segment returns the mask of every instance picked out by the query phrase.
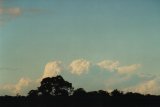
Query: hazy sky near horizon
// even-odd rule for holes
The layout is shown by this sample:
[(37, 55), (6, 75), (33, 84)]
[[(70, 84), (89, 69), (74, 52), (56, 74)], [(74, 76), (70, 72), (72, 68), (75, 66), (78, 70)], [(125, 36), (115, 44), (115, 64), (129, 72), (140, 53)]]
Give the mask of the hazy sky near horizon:
[(160, 14), (160, 0), (0, 0), (0, 94), (12, 94), (19, 93), (24, 94), (28, 90), (35, 88), (37, 79), (49, 76), (60, 74), (67, 80), (73, 83), (73, 86), (78, 87), (82, 87), (87, 90), (99, 90), (97, 89), (111, 90), (117, 88), (123, 90), (129, 90), (144, 93), (160, 94), (160, 81), (159, 77), (160, 73)]

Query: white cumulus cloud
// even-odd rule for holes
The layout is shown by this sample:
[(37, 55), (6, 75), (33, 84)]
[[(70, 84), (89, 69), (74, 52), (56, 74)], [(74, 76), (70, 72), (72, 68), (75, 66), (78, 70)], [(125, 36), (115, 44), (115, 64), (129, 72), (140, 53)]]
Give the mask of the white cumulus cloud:
[(103, 61), (102, 61), (96, 64), (99, 66), (99, 67), (110, 71), (114, 71), (119, 65), (119, 61), (105, 60)]
[[(77, 60), (73, 60), (67, 67), (70, 69), (64, 68), (63, 69), (68, 70), (69, 70), (71, 74), (82, 75), (80, 74), (85, 74), (89, 71), (91, 66), (93, 67), (95, 65), (101, 68), (106, 70), (111, 71), (118, 72), (116, 73), (112, 73), (116, 75), (117, 76), (113, 76), (113, 75), (107, 80), (107, 84), (109, 84), (105, 86), (109, 89), (110, 89), (117, 84), (121, 84), (122, 82), (127, 81), (131, 78), (132, 75), (117, 75), (117, 73), (120, 74), (129, 74), (137, 70), (141, 65), (139, 64), (134, 64), (127, 66), (120, 66), (120, 65), (119, 61), (105, 60), (102, 61), (94, 64), (91, 64), (91, 62), (87, 60), (83, 59), (75, 59)], [(38, 85), (43, 78), (49, 77), (53, 77), (59, 75), (62, 71), (62, 69), (63, 66), (61, 61), (53, 61), (48, 63), (45, 66), (44, 71), (39, 78), (40, 79), (35, 79), (31, 81), (30, 79), (26, 78), (21, 78), (17, 83), (13, 84), (8, 84), (0, 86), (0, 92), (4, 94), (2, 95), (14, 95), (18, 93), (22, 95), (26, 94), (26, 92), (32, 89), (34, 89), (33, 87), (39, 86)], [(157, 82), (158, 81), (148, 81), (149, 80), (147, 79), (146, 79), (148, 82), (138, 85), (135, 87), (127, 88), (131, 90), (131, 89), (138, 92), (146, 92), (157, 91), (157, 86), (160, 91), (160, 87), (158, 87)], [(153, 79), (153, 77), (149, 75), (149, 77), (147, 78), (152, 79)], [(141, 78), (144, 76), (141, 74), (142, 75)], [(146, 91), (149, 90), (151, 91)], [(154, 88), (151, 88), (152, 87)]]
[(112, 72), (113, 71), (118, 72), (116, 73), (123, 74), (132, 73), (138, 69), (141, 65), (142, 64), (134, 64), (126, 66), (120, 66), (120, 62), (118, 61), (106, 60), (104, 60), (102, 61), (98, 63), (97, 62), (97, 66), (98, 66), (103, 69), (105, 69)]
[(15, 93), (19, 93), (22, 89), (23, 88), (28, 86), (31, 81), (30, 79), (26, 78), (21, 78), (17, 84), (15, 86)]
[(59, 73), (60, 75), (60, 73), (62, 69), (61, 65), (61, 61), (52, 61), (54, 62), (50, 62), (46, 64), (42, 78), (50, 77), (57, 76)]
[(90, 66), (90, 62), (84, 59), (79, 59), (72, 61), (70, 65), (69, 66), (71, 70), (71, 73), (73, 74), (82, 75), (80, 74), (84, 73), (88, 72)]

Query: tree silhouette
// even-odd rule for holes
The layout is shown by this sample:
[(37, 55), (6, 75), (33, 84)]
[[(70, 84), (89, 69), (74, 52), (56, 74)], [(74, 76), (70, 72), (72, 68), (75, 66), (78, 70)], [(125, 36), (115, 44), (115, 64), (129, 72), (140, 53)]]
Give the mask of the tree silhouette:
[(58, 76), (50, 78), (51, 77), (44, 78), (41, 82), (41, 86), (37, 88), (39, 89), (37, 90), (32, 90), (27, 94), (30, 96), (35, 96), (39, 95), (48, 96), (67, 96), (72, 94), (74, 87), (73, 89), (72, 84), (66, 81), (61, 77), (63, 76), (59, 76), (58, 74)]
[(82, 88), (79, 88), (75, 90), (74, 91), (73, 95), (76, 96), (82, 96), (86, 95), (87, 92)]
[(123, 94), (123, 92), (116, 89), (112, 91), (111, 94), (113, 96), (122, 96)]
[(29, 90), (28, 96), (31, 97), (37, 97), (39, 92), (37, 91), (39, 90), (31, 90), (30, 92)]
[[(127, 96), (131, 96), (134, 97), (132, 96), (136, 97), (145, 96), (139, 93), (128, 92), (124, 95)], [(150, 94), (145, 95), (148, 96), (150, 96)]]
[[(116, 89), (109, 93), (106, 91), (101, 90), (97, 91), (86, 92), (83, 88), (79, 88), (73, 91), (73, 89), (72, 84), (66, 81), (60, 76), (55, 76), (57, 77), (51, 77), (45, 78), (41, 81), (41, 85), (36, 89), (38, 90), (33, 90), (29, 91), (28, 96), (20, 96), (18, 93), (17, 96), (0, 96), (0, 106), (5, 107), (36, 107), (34, 106), (41, 107), (85, 107), (83, 106), (92, 107), (140, 107), (160, 107), (160, 96), (157, 96), (148, 94), (146, 95), (138, 93), (129, 92), (123, 93), (123, 92)], [(64, 97), (59, 97), (59, 96), (63, 96)]]
[(98, 94), (98, 92), (96, 91), (91, 91), (87, 93), (89, 97), (90, 96), (97, 96)]
[(109, 93), (106, 91), (100, 90), (98, 91), (99, 95), (104, 96), (109, 96)]

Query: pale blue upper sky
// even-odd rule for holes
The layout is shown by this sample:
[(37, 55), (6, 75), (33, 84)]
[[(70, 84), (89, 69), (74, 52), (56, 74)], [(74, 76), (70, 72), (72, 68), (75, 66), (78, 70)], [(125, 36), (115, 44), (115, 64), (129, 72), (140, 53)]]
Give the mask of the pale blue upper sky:
[[(120, 61), (122, 65), (141, 64), (142, 66), (139, 70), (139, 72), (147, 73), (155, 75), (159, 75), (160, 73), (159, 69), (160, 61), (160, 1), (158, 0), (1, 0), (1, 4), (0, 7), (4, 9), (11, 8), (19, 8), (19, 15), (9, 14), (11, 13), (0, 14), (0, 84), (15, 83), (22, 77), (38, 78), (43, 72), (45, 64), (53, 60), (61, 60), (67, 64), (76, 59), (83, 58), (95, 62), (107, 59)], [(76, 85), (85, 83), (83, 87), (85, 88), (92, 89), (86, 86), (85, 80), (89, 81), (89, 78), (94, 78), (94, 76), (98, 74), (92, 72), (88, 75), (84, 75), (83, 79)], [(79, 78), (72, 75), (66, 74), (66, 78), (73, 80)], [(102, 82), (98, 80), (97, 84)], [(109, 74), (107, 74), (106, 79)], [(97, 85), (97, 87), (102, 87)]]

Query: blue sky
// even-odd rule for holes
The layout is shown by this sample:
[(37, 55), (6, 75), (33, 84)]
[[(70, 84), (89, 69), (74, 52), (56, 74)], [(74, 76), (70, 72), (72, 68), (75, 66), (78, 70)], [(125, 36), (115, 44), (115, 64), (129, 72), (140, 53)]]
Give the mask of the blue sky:
[[(120, 88), (118, 89), (135, 88), (140, 87), (142, 90), (141, 84), (154, 84), (155, 88), (159, 87), (159, 79), (160, 49), (160, 12), (160, 2), (157, 0), (106, 0), (51, 0), (28, 0), (24, 1), (20, 0), (1, 0), (0, 3), (0, 87), (4, 89), (7, 84), (14, 86), (23, 76), (29, 78), (33, 81), (43, 75), (46, 64), (50, 62), (61, 61), (64, 69), (62, 70), (61, 75), (68, 79), (76, 85), (76, 87), (83, 87), (89, 90)], [(79, 75), (69, 73), (74, 69), (68, 65), (77, 60), (82, 63), (89, 62), (89, 68), (81, 70), (89, 72)], [(117, 73), (119, 66), (126, 70), (124, 67), (130, 67), (134, 73), (121, 74)], [(102, 63), (98, 65), (96, 64), (104, 61), (109, 62), (110, 66), (111, 65), (118, 61), (119, 63), (113, 70), (111, 73), (108, 68), (103, 66), (109, 66)], [(109, 81), (116, 81), (109, 86), (104, 85)], [(90, 86), (86, 85), (92, 81), (95, 80), (95, 83)], [(130, 80), (129, 84), (124, 82), (126, 78)], [(141, 73), (147, 79), (143, 79)], [(113, 80), (109, 80), (111, 78), (116, 78)], [(136, 81), (138, 77), (140, 81)], [(122, 83), (118, 83), (121, 79)], [(121, 87), (123, 83), (125, 86)], [(116, 80), (117, 77), (120, 80)]]

